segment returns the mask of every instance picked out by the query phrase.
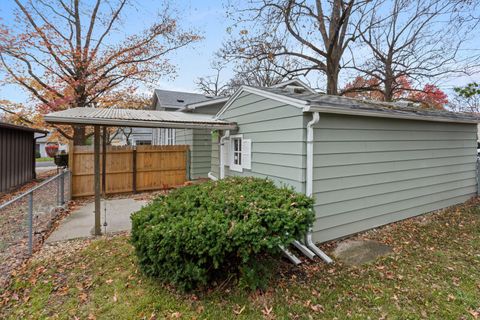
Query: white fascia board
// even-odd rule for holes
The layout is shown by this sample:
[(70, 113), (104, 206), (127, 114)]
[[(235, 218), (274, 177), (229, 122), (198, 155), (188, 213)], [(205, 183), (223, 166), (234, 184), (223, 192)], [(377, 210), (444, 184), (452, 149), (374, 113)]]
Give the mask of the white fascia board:
[(216, 114), (215, 119), (219, 119), (219, 118), (231, 105), (238, 97), (241, 93), (246, 92), (261, 96), (270, 99), (285, 103), (299, 108), (304, 109), (308, 104), (308, 102), (303, 100), (293, 98), (282, 95), (277, 94), (252, 87), (243, 85), (239, 88), (230, 98), (226, 103), (222, 109)]
[(110, 119), (88, 118), (86, 117), (78, 118), (60, 117), (52, 116), (45, 116), (45, 121), (49, 123), (62, 124), (71, 124), (96, 125), (119, 127), (133, 127), (156, 128), (166, 128), (189, 129), (201, 128), (208, 129), (216, 129), (221, 130), (232, 129), (236, 129), (237, 125), (233, 123), (215, 123), (201, 122), (197, 123), (193, 122), (180, 122), (158, 121), (128, 120), (114, 119)]
[(316, 112), (338, 114), (364, 116), (386, 118), (404, 119), (408, 120), (427, 121), (441, 122), (456, 123), (465, 123), (472, 124), (479, 123), (479, 120), (455, 119), (451, 118), (431, 116), (420, 115), (402, 114), (391, 114), (384, 112), (371, 110), (347, 109), (341, 109), (336, 107), (309, 105), (303, 108), (303, 112)]
[(204, 101), (196, 103), (188, 104), (185, 109), (193, 110), (194, 109), (201, 107), (218, 104), (218, 103), (227, 102), (229, 99), (229, 97), (225, 97), (223, 98), (219, 98), (211, 100)]

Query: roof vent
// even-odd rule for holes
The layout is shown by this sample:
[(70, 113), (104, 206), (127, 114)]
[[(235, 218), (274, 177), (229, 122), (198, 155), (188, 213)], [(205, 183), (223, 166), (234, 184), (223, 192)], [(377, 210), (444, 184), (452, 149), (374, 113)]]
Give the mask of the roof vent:
[(299, 86), (287, 85), (285, 88), (286, 91), (293, 93), (303, 93), (307, 90), (303, 87)]
[(182, 99), (177, 99), (177, 102), (182, 103), (186, 102)]

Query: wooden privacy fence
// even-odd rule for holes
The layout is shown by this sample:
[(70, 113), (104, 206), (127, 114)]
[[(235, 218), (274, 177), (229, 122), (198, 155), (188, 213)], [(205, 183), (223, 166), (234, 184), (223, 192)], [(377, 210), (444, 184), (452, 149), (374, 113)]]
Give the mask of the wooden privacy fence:
[[(106, 194), (164, 189), (174, 186), (183, 184), (187, 179), (187, 165), (188, 145), (160, 146), (141, 145), (136, 147), (130, 146), (107, 146), (106, 161)], [(94, 195), (94, 157), (93, 146), (75, 146), (70, 148), (69, 164), (72, 174), (72, 196), (74, 197)]]

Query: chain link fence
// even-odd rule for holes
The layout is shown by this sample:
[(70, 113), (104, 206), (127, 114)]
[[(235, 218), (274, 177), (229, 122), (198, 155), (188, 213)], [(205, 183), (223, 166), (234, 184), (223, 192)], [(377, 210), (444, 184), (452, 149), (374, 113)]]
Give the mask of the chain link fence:
[(60, 214), (65, 203), (70, 200), (71, 196), (70, 183), (71, 175), (69, 170), (64, 170), (17, 197), (1, 205), (0, 208), (0, 283), (2, 283), (2, 277), (7, 275), (9, 269), (31, 255), (36, 245), (43, 243), (44, 238)]

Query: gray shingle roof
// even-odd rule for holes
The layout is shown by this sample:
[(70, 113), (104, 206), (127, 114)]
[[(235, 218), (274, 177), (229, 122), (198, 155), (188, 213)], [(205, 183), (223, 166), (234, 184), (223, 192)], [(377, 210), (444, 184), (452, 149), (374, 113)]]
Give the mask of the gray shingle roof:
[(155, 89), (154, 90), (156, 97), (160, 103), (160, 107), (172, 108), (183, 109), (186, 105), (196, 103), (213, 100), (213, 97), (206, 96), (202, 94), (186, 92), (175, 91)]
[(296, 93), (286, 89), (274, 88), (257, 87), (257, 89), (306, 102), (310, 107), (310, 111), (321, 111), (326, 112), (329, 110), (333, 113), (345, 113), (349, 112), (367, 115), (370, 113), (380, 116), (383, 114), (386, 116), (404, 118), (411, 116), (412, 118), (421, 117), (428, 120), (428, 118), (445, 119), (445, 121), (472, 122), (478, 122), (480, 117), (472, 113), (462, 113), (444, 110), (423, 108), (410, 104), (386, 102), (358, 99), (340, 96), (336, 96), (317, 93), (311, 93), (307, 91), (300, 93)]

